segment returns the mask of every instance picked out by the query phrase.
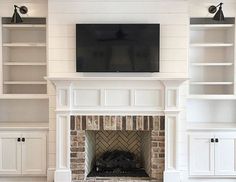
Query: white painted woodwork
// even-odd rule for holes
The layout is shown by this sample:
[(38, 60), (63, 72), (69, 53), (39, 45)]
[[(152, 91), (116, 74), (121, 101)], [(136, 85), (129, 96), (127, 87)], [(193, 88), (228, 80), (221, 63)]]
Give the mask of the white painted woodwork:
[(67, 115), (65, 115), (57, 114), (56, 134), (56, 152), (57, 150), (56, 157), (56, 169), (54, 176), (54, 181), (57, 182), (71, 181), (72, 177), (71, 178), (70, 161), (70, 117)]
[(21, 133), (0, 133), (0, 175), (20, 175), (21, 173), (21, 160), (22, 162), (21, 155), (21, 142), (18, 142), (17, 139), (20, 138), (21, 138)]
[(21, 29), (28, 28), (36, 28), (38, 31), (38, 28), (44, 28), (42, 29), (46, 28), (46, 25), (32, 24), (3, 24), (2, 26), (3, 28), (16, 29), (23, 28)]
[[(0, 134), (0, 176), (13, 175), (21, 176), (34, 175), (38, 176), (42, 175), (46, 175), (46, 148), (47, 144), (46, 143), (46, 133), (43, 131), (39, 132), (35, 132), (31, 131), (30, 132), (24, 131), (13, 131), (9, 129), (9, 131), (5, 131)], [(22, 138), (25, 138), (25, 142), (22, 141)], [(17, 139), (20, 138), (20, 141)]]
[[(12, 24), (1, 26), (0, 31), (0, 73), (1, 71), (0, 80), (0, 143), (0, 169), (1, 173), (0, 181), (17, 181), (21, 182), (25, 181), (46, 182), (46, 163), (51, 165), (52, 161), (48, 162), (46, 160), (47, 153), (46, 148), (46, 143), (44, 143), (44, 158), (38, 156), (40, 149), (39, 147), (35, 148), (31, 143), (31, 146), (27, 146), (27, 153), (31, 151), (31, 159), (24, 161), (31, 165), (30, 166), (24, 165), (26, 170), (24, 176), (22, 173), (23, 164), (21, 151), (23, 150), (22, 144), (20, 141), (15, 147), (13, 142), (25, 132), (27, 131), (32, 132), (36, 130), (41, 132), (48, 128), (49, 109), (49, 96), (46, 95), (47, 91), (47, 86), (45, 81), (43, 78), (47, 73), (46, 34), (46, 25), (35, 25)], [(0, 14), (0, 24), (2, 25), (2, 17), (11, 17), (14, 4), (27, 6), (29, 10), (26, 16), (21, 14), (21, 17), (47, 17), (48, 11), (47, 7), (48, 1), (46, 0), (34, 0), (26, 2), (27, 1), (21, 0), (17, 1), (1, 0), (0, 5), (1, 9)], [(37, 164), (44, 163), (44, 172), (34, 171)], [(17, 159), (18, 170), (14, 166)], [(5, 80), (7, 84), (3, 84)], [(3, 151), (1, 147), (5, 147)], [(15, 155), (19, 157), (16, 159)], [(35, 156), (33, 157), (32, 152)], [(32, 176), (37, 175), (37, 177)]]
[(57, 113), (56, 140), (57, 147), (56, 150), (56, 163), (57, 167), (54, 177), (55, 182), (71, 181), (70, 160), (70, 114), (74, 114), (76, 115), (85, 113), (90, 114), (98, 113), (98, 115), (102, 114), (111, 115), (120, 113), (123, 114), (129, 110), (131, 115), (136, 113), (141, 114), (147, 114), (166, 115), (166, 152), (165, 157), (166, 161), (165, 172), (165, 182), (170, 182), (173, 171), (178, 182), (180, 182), (179, 167), (177, 156), (179, 149), (177, 143), (179, 138), (177, 125), (179, 118), (179, 85), (186, 80), (183, 78), (147, 77), (107, 77), (68, 77), (51, 77), (47, 78), (56, 85), (57, 101), (56, 115)]
[(235, 49), (234, 45), (235, 39), (235, 28), (233, 24), (225, 25), (219, 24), (215, 25), (202, 24), (198, 25), (190, 25), (190, 43), (189, 58), (190, 66), (189, 73), (191, 78), (190, 81), (190, 94), (207, 95), (234, 94), (234, 55)]
[(193, 24), (191, 25), (190, 26), (191, 30), (196, 30), (209, 29), (213, 29), (218, 28), (222, 29), (223, 28), (234, 27), (234, 24)]
[(216, 123), (222, 123), (226, 124), (229, 123), (235, 123), (236, 114), (235, 110), (236, 104), (235, 100), (231, 100), (232, 98), (226, 99), (228, 98), (216, 99), (208, 99), (202, 98), (204, 99), (189, 99), (187, 102), (187, 121), (191, 123), (200, 123), (205, 122), (218, 124)]
[(177, 105), (177, 101), (176, 97), (178, 94), (177, 95), (177, 90), (175, 89), (169, 89), (167, 92), (167, 96), (169, 99), (168, 100), (167, 107), (170, 108), (177, 108), (178, 106)]
[(69, 117), (66, 115), (59, 115), (57, 116), (58, 118), (57, 129), (56, 134), (58, 139), (57, 142), (57, 149), (58, 153), (57, 158), (58, 163), (57, 164), (57, 168), (62, 169), (69, 169), (70, 167), (69, 163), (70, 159), (70, 121), (70, 117)]
[(31, 42), (29, 43), (3, 43), (3, 47), (46, 47), (46, 44), (44, 43)]
[[(47, 82), (45, 82), (43, 78), (47, 75), (46, 58), (46, 25), (34, 25), (36, 24), (28, 25), (14, 25), (2, 24), (2, 53), (3, 75), (3, 94), (43, 94), (47, 94), (46, 86)], [(25, 84), (27, 87), (25, 88)]]
[(176, 157), (176, 145), (177, 133), (176, 129), (177, 123), (176, 125), (177, 120), (177, 116), (170, 115), (166, 113), (165, 118), (166, 123), (165, 124), (166, 129), (165, 140), (165, 155), (169, 156), (165, 158), (165, 168), (171, 170), (176, 169), (177, 165), (176, 164), (176, 160), (174, 160)]
[(100, 101), (101, 99), (101, 91), (98, 89), (73, 89), (73, 96), (72, 94), (73, 100), (73, 106), (77, 108), (78, 107), (94, 106), (98, 106), (102, 103)]
[(22, 142), (22, 175), (46, 175), (46, 149), (46, 134), (44, 133), (24, 133), (21, 138), (25, 138), (25, 142)]
[(232, 63), (193, 63), (190, 65), (197, 66), (231, 66), (234, 64)]
[[(104, 110), (108, 111), (112, 108), (118, 111), (135, 111), (146, 112), (150, 111), (154, 112), (157, 111), (162, 111), (164, 108), (164, 101), (166, 97), (166, 109), (170, 110), (174, 110), (178, 108), (178, 99), (179, 95), (178, 86), (181, 82), (182, 78), (178, 81), (177, 80), (164, 81), (165, 78), (147, 77), (145, 82), (143, 77), (139, 82), (139, 77), (135, 81), (135, 77), (131, 78), (123, 77), (125, 78), (117, 77), (113, 78), (97, 77), (72, 77), (71, 80), (68, 78), (61, 78), (61, 82), (58, 77), (54, 78), (48, 78), (58, 83), (57, 92), (57, 108), (61, 111), (68, 111), (70, 108), (73, 112), (80, 111), (88, 111), (92, 113), (97, 112)], [(169, 85), (173, 85), (170, 88)], [(63, 87), (63, 83), (65, 84)]]
[(32, 61), (32, 63), (24, 62), (5, 62), (4, 65), (7, 66), (46, 66), (46, 63), (42, 62), (37, 62), (33, 63)]
[(131, 99), (130, 94), (130, 90), (126, 89), (106, 89), (104, 94), (105, 96), (104, 101), (104, 105), (107, 107), (115, 107), (130, 106), (131, 102), (130, 101)]
[(190, 44), (191, 47), (232, 47), (233, 45), (234, 44), (228, 43), (197, 43), (199, 44), (195, 43), (194, 44)]
[(49, 111), (48, 109), (49, 105), (48, 98), (44, 98), (36, 99), (33, 97), (29, 95), (28, 97), (24, 96), (19, 97), (15, 95), (10, 99), (9, 98), (9, 94), (6, 98), (2, 97), (0, 104), (0, 109), (2, 113), (0, 115), (0, 123), (8, 123), (9, 125), (13, 123), (26, 123), (48, 123)]
[(210, 133), (204, 134), (201, 133), (201, 134), (190, 135), (189, 148), (189, 174), (193, 176), (196, 175), (214, 175), (214, 143), (211, 143), (211, 138), (214, 139), (214, 135)]
[[(190, 134), (189, 141), (189, 172), (190, 176), (197, 177), (212, 176), (216, 177), (223, 176), (235, 176), (236, 172), (235, 166), (236, 144), (235, 146), (236, 137), (235, 133), (229, 132), (220, 132), (220, 130), (217, 132), (198, 132)], [(210, 142), (212, 138), (215, 142)], [(218, 142), (215, 141), (218, 140)]]
[(157, 107), (161, 109), (163, 106), (163, 97), (164, 99), (163, 91), (164, 93), (163, 89), (156, 89), (150, 90), (146, 89), (140, 90), (142, 89), (135, 89), (134, 92), (135, 92), (134, 99), (134, 104), (135, 106), (144, 107)]
[(235, 165), (236, 159), (236, 137), (235, 133), (216, 133), (215, 136), (219, 141), (218, 143), (215, 143), (215, 175), (236, 175), (236, 163)]

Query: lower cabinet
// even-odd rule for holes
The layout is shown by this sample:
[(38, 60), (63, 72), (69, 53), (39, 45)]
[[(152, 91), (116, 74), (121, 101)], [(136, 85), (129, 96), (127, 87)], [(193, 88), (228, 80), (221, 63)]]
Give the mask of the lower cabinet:
[(0, 175), (46, 175), (46, 132), (1, 132), (0, 135)]
[(189, 143), (189, 168), (190, 176), (231, 176), (236, 175), (236, 171), (235, 167), (236, 163), (236, 134), (229, 132), (216, 132), (214, 133), (196, 133), (190, 134)]

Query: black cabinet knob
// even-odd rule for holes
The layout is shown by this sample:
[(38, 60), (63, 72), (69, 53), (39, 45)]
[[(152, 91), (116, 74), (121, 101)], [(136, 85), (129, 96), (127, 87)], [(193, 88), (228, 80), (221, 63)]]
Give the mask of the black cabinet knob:
[(211, 138), (211, 143), (214, 143), (214, 140), (215, 139)]
[(217, 139), (216, 137), (215, 142), (218, 143), (219, 141), (218, 137)]
[(22, 140), (19, 138), (17, 138), (17, 142), (20, 142)]
[(25, 138), (22, 138), (22, 142), (25, 142)]

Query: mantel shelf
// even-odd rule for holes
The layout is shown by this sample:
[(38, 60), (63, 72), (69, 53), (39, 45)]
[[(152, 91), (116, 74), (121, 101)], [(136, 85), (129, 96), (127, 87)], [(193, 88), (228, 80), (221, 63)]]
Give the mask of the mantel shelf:
[(90, 80), (98, 81), (105, 80), (123, 80), (134, 80), (140, 81), (144, 80), (157, 81), (184, 81), (190, 79), (186, 77), (177, 78), (163, 77), (130, 77), (119, 76), (115, 77), (94, 77), (78, 76), (76, 77), (45, 77), (46, 80), (59, 81), (73, 81)]

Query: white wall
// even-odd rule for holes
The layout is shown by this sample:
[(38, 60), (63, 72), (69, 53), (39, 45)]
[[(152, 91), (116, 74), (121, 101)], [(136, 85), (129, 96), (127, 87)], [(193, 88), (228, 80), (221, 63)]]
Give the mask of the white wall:
[(222, 9), (225, 17), (235, 17), (236, 13), (236, 1), (234, 0), (198, 0), (189, 0), (189, 11), (190, 17), (213, 17), (213, 15), (209, 13), (208, 12), (208, 8), (212, 5), (218, 5), (221, 1), (223, 4), (223, 5)]
[(188, 4), (186, 0), (147, 0), (143, 1), (139, 0), (78, 0), (49, 0), (49, 64), (50, 76), (55, 76), (67, 73), (75, 73), (75, 60), (76, 56), (75, 49), (75, 24), (78, 23), (135, 23), (161, 23), (161, 53), (160, 72), (170, 74), (176, 73), (179, 75), (186, 75), (187, 71), (187, 63), (188, 29)]

